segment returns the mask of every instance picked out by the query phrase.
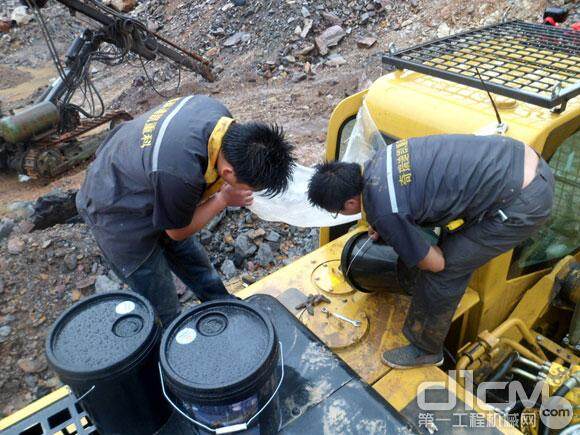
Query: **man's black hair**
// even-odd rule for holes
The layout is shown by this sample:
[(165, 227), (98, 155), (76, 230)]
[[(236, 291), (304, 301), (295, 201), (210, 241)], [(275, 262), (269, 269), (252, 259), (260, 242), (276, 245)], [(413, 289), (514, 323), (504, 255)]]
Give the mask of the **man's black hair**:
[(337, 212), (341, 211), (346, 201), (362, 193), (363, 189), (363, 180), (361, 168), (358, 164), (354, 163), (338, 162), (330, 162), (321, 164), (315, 166), (315, 173), (309, 181), (308, 192), (309, 201), (314, 205), (331, 212)]
[(266, 195), (273, 196), (286, 190), (295, 166), (293, 154), (293, 148), (286, 139), (282, 128), (277, 125), (271, 125), (255, 122), (248, 123), (233, 123), (223, 137), (222, 150), (225, 158), (233, 167), (238, 181), (248, 185), (257, 191), (265, 190)]

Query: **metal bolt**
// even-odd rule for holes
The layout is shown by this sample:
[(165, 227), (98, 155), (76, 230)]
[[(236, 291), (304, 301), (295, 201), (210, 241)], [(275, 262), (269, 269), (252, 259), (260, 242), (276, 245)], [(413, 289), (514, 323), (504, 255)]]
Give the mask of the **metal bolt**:
[(540, 342), (541, 340), (542, 342), (543, 337), (540, 335), (539, 334), (536, 338), (536, 340)]
[(563, 338), (563, 343), (567, 345), (569, 344), (569, 340), (568, 336), (567, 336)]
[(576, 351), (580, 351), (580, 344), (576, 344), (578, 345), (575, 345), (575, 349)]

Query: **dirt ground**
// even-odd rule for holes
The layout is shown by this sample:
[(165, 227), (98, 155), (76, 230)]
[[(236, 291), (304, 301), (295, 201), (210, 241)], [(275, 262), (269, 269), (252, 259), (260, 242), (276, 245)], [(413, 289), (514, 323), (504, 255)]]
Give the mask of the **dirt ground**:
[[(184, 73), (179, 91), (175, 91), (177, 74), (163, 62), (154, 62), (148, 66), (158, 88), (166, 95), (208, 94), (224, 102), (236, 118), (243, 121), (252, 119), (282, 124), (295, 148), (300, 164), (311, 165), (323, 160), (327, 123), (333, 109), (343, 98), (365, 88), (383, 73), (380, 57), (392, 43), (404, 47), (471, 27), (497, 22), (504, 16), (537, 21), (547, 2), (526, 0), (444, 0), (306, 1), (277, 0), (250, 2), (241, 7), (231, 6), (228, 0), (210, 0), (203, 2), (176, 2), (164, 0), (140, 1), (134, 15), (156, 30), (190, 49), (199, 50), (211, 59), (219, 72), (216, 82), (209, 83), (191, 73)], [(107, 276), (108, 271), (86, 226), (79, 224), (66, 224), (42, 231), (12, 235), (0, 242), (0, 417), (11, 413), (57, 387), (60, 382), (47, 367), (43, 352), (45, 336), (50, 324), (64, 308), (93, 292), (96, 276)], [(3, 112), (27, 106), (55, 74), (36, 20), (0, 36), (0, 101)], [(108, 108), (126, 110), (135, 116), (163, 101), (148, 85), (143, 71), (136, 61), (121, 66), (109, 67), (96, 63), (92, 65), (94, 83), (101, 92)], [(56, 189), (77, 189), (83, 181), (85, 165), (81, 165), (57, 180), (20, 182), (15, 174), (0, 174), (0, 217), (17, 218), (20, 209), (13, 204), (33, 200)], [(267, 231), (275, 231), (283, 237), (275, 263), (259, 270), (258, 276), (274, 269), (313, 248), (314, 233), (281, 226), (263, 225)], [(90, 25), (87, 19), (71, 18), (54, 0), (45, 15), (60, 54), (84, 26)], [(316, 49), (304, 55), (297, 54), (333, 23), (334, 16), (345, 31), (345, 37), (323, 57)], [(262, 227), (243, 211), (235, 211), (220, 224), (220, 238), (228, 234), (234, 238), (242, 232)], [(215, 238), (207, 245), (212, 261), (222, 265), (232, 248)], [(356, 40), (364, 35), (377, 39), (372, 48), (360, 48)], [(236, 274), (253, 273), (253, 261), (246, 261)], [(241, 42), (228, 46), (227, 40), (239, 32), (247, 34)], [(304, 39), (299, 34), (307, 24), (312, 19), (311, 30)], [(259, 236), (256, 245), (263, 242)]]

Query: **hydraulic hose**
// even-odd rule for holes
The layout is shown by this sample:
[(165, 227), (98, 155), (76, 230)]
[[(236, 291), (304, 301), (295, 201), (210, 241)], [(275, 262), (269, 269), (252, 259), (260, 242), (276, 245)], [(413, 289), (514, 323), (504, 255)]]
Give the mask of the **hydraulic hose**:
[(511, 368), (515, 361), (519, 360), (519, 354), (516, 352), (512, 352), (507, 356), (497, 368), (494, 372), (493, 371), (487, 380), (486, 378), (486, 382), (496, 382), (502, 379), (508, 372)]
[[(565, 381), (556, 391), (551, 397), (564, 397), (569, 391), (578, 386), (580, 382), (580, 375), (576, 374)], [(544, 424), (540, 418), (539, 435), (549, 435), (550, 429)], [(576, 432), (573, 431), (567, 432), (569, 429), (580, 426), (577, 424), (566, 429), (559, 434), (561, 435), (566, 432), (571, 434)]]

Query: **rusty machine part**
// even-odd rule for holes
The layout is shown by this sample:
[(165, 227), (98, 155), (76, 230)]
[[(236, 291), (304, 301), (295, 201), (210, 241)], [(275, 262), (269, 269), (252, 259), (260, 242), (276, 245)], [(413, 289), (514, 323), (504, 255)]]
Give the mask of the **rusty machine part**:
[(99, 142), (87, 140), (82, 142), (76, 139), (81, 136), (107, 123), (113, 125), (117, 122), (126, 121), (132, 119), (131, 115), (123, 111), (116, 111), (98, 118), (85, 120), (74, 130), (61, 135), (44, 139), (35, 146), (27, 150), (24, 154), (21, 171), (32, 178), (47, 178), (56, 176), (60, 174), (91, 157), (99, 146)]
[(214, 81), (211, 63), (200, 55), (185, 49), (160, 35), (151, 31), (142, 23), (131, 16), (122, 14), (96, 0), (56, 0), (74, 13), (81, 13), (102, 26), (95, 30), (88, 29), (78, 36), (67, 50), (62, 64), (40, 11), (48, 2), (44, 0), (28, 0), (46, 39), (49, 51), (59, 76), (31, 106), (16, 114), (0, 117), (0, 170), (13, 170), (35, 178), (52, 177), (91, 157), (96, 149), (96, 144), (79, 144), (77, 140), (79, 136), (105, 123), (130, 119), (129, 115), (123, 112), (105, 113), (105, 105), (91, 78), (90, 65), (93, 60), (109, 65), (119, 65), (130, 55), (138, 57), (149, 79), (144, 62), (164, 58), (175, 63), (178, 69), (183, 68), (197, 73), (209, 81)]

